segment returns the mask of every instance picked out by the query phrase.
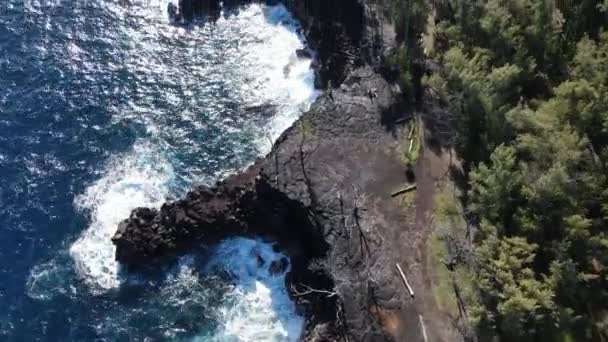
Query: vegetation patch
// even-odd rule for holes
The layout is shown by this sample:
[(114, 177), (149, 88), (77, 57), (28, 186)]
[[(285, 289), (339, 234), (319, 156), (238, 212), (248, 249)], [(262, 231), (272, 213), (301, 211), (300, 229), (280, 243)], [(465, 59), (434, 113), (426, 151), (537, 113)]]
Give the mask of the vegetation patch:
[(432, 292), (437, 306), (440, 311), (452, 318), (460, 330), (467, 334), (471, 333), (471, 323), (474, 318), (472, 312), (477, 305), (476, 290), (474, 282), (473, 257), (473, 252), (467, 225), (463, 218), (463, 209), (457, 197), (458, 192), (452, 183), (446, 183), (436, 197), (435, 209), (433, 213), (433, 230), (427, 242), (427, 266), (431, 280)]
[(432, 287), (432, 292), (438, 309), (453, 318), (458, 317), (458, 307), (452, 286), (453, 282), (452, 276), (449, 270), (445, 267), (444, 260), (447, 260), (448, 254), (444, 239), (438, 232), (433, 232), (428, 240), (427, 247), (429, 252), (428, 265), (429, 273), (432, 277), (431, 281)]
[(402, 159), (405, 165), (409, 168), (413, 169), (418, 159), (420, 151), (421, 144), (420, 137), (420, 126), (418, 123), (417, 119), (412, 119), (408, 126), (408, 131), (407, 135), (403, 141), (401, 145), (402, 155)]
[[(435, 72), (423, 80), (449, 107), (456, 120), (455, 149), (462, 160), (466, 183), (460, 196), (451, 199), (473, 231), (465, 231), (471, 247), (455, 265), (448, 263), (455, 281), (465, 289), (466, 279), (457, 280), (459, 266), (470, 272), (474, 295), (468, 314), (479, 341), (608, 341), (608, 101), (608, 8), (605, 1), (503, 0), (433, 1), (435, 18), (433, 48), (428, 50), (436, 68)], [(438, 223), (436, 239), (445, 242), (449, 258), (459, 247), (461, 222), (448, 222)], [(441, 256), (439, 250), (430, 255)], [(438, 248), (435, 241), (429, 248)]]

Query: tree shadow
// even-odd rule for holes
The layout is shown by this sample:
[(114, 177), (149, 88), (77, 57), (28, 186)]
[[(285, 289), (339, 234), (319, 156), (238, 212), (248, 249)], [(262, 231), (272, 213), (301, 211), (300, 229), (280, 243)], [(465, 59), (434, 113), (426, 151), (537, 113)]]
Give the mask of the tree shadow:
[(390, 133), (394, 138), (397, 138), (397, 128), (401, 126), (411, 120), (414, 116), (413, 109), (404, 102), (406, 101), (397, 101), (388, 108), (382, 111), (380, 121), (381, 125), (384, 127), (385, 131)]
[(445, 151), (449, 151), (455, 148), (457, 136), (456, 115), (451, 109), (449, 104), (444, 103), (436, 94), (434, 94), (432, 89), (428, 88), (423, 91), (421, 118), (424, 124), (425, 130), (424, 138), (426, 146), (439, 156)]

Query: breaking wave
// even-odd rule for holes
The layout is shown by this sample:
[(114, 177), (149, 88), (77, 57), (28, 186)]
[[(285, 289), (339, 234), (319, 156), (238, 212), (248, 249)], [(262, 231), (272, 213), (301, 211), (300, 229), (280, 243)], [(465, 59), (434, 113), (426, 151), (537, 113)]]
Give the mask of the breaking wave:
[[(268, 152), (272, 144), (311, 104), (317, 95), (310, 58), (298, 58), (295, 50), (305, 48), (297, 22), (283, 6), (251, 5), (228, 11), (215, 23), (180, 26), (170, 26), (163, 10), (152, 8), (124, 7), (103, 2), (103, 9), (117, 20), (116, 26), (102, 35), (105, 42), (115, 46), (107, 60), (98, 58), (74, 39), (66, 50), (68, 68), (83, 70), (84, 77), (104, 77), (112, 81), (112, 73), (125, 73), (126, 83), (103, 89), (110, 96), (118, 96), (122, 100), (108, 103), (112, 126), (92, 128), (125, 130), (133, 134), (132, 144), (107, 157), (103, 167), (94, 173), (99, 176), (74, 198), (74, 207), (88, 218), (87, 226), (69, 248), (70, 261), (60, 257), (32, 268), (26, 285), (29, 298), (49, 302), (59, 294), (75, 300), (89, 300), (87, 295), (113, 300), (122, 292), (137, 288), (136, 305), (107, 304), (104, 312), (87, 323), (98, 335), (111, 340), (126, 336), (140, 340), (150, 336), (174, 340), (211, 341), (296, 341), (301, 333), (303, 318), (298, 315), (285, 287), (285, 276), (290, 266), (286, 256), (274, 250), (272, 243), (240, 238), (226, 240), (204, 255), (185, 256), (158, 278), (123, 273), (114, 258), (115, 250), (111, 238), (120, 222), (136, 207), (160, 207), (165, 201), (184, 195), (187, 190), (199, 183), (209, 184), (248, 165), (257, 157)], [(82, 282), (86, 290), (80, 291), (69, 282), (72, 276)], [(106, 67), (108, 74), (100, 76), (95, 73)]]
[[(296, 49), (305, 47), (297, 33), (297, 24), (283, 6), (269, 7), (258, 5), (252, 5), (221, 17), (216, 24), (191, 27), (187, 34), (184, 28), (168, 27), (174, 33), (147, 31), (144, 27), (130, 33), (133, 43), (132, 59), (127, 65), (141, 80), (150, 80), (138, 92), (145, 93), (148, 86), (155, 94), (162, 93), (155, 88), (168, 83), (171, 87), (161, 90), (165, 98), (153, 99), (146, 96), (129, 101), (129, 107), (117, 109), (113, 119), (118, 122), (131, 120), (142, 124), (148, 135), (137, 142), (130, 152), (111, 158), (101, 178), (89, 187), (76, 201), (77, 207), (91, 214), (91, 224), (71, 249), (79, 273), (97, 292), (113, 288), (120, 284), (118, 266), (114, 259), (114, 248), (110, 239), (119, 223), (136, 207), (158, 207), (170, 196), (178, 197), (197, 181), (211, 182), (221, 175), (243, 167), (257, 156), (268, 152), (273, 141), (308, 107), (315, 96), (313, 73), (310, 68), (311, 60), (296, 58)], [(180, 53), (166, 63), (153, 57), (167, 48), (162, 39), (184, 39)], [(183, 101), (195, 101), (195, 105), (177, 113), (150, 108), (153, 101), (164, 101), (178, 105)], [(200, 131), (209, 131), (205, 136), (199, 136)], [(203, 113), (192, 112), (198, 107)]]

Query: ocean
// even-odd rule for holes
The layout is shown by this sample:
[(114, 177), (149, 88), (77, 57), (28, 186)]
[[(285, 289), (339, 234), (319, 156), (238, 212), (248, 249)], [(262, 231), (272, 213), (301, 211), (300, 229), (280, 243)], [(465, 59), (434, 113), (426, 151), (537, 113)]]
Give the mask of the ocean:
[(202, 246), (156, 272), (130, 273), (113, 260), (115, 250), (110, 240), (119, 222), (138, 206), (159, 207), (166, 201), (181, 197), (193, 186), (212, 183), (242, 169), (270, 150), (273, 141), (311, 105), (317, 95), (310, 59), (297, 58), (296, 50), (306, 46), (297, 22), (283, 6), (250, 5), (225, 10), (216, 22), (206, 22), (204, 18), (184, 26), (169, 22), (166, 1), (54, 0), (45, 1), (5, 0), (0, 5), (0, 309), (0, 341), (296, 341), (305, 322), (286, 292), (284, 274), (269, 274), (269, 263), (286, 256), (274, 251), (271, 242), (242, 238), (229, 239), (216, 246)]

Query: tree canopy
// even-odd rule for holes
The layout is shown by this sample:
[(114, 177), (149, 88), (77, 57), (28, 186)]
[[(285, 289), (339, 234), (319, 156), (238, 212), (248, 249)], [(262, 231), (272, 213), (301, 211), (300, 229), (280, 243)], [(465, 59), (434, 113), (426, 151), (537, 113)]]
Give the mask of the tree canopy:
[(479, 300), (473, 309), (472, 320), (482, 341), (500, 337), (500, 341), (608, 341), (608, 33), (604, 30), (608, 22), (608, 2), (604, 0), (438, 0), (433, 3), (436, 27), (434, 48), (431, 57), (441, 64), (440, 72), (432, 76), (440, 94), (445, 94), (452, 111), (457, 114), (458, 136), (455, 148), (464, 162), (468, 183), (464, 201), (476, 224), (474, 256), (475, 286)]

